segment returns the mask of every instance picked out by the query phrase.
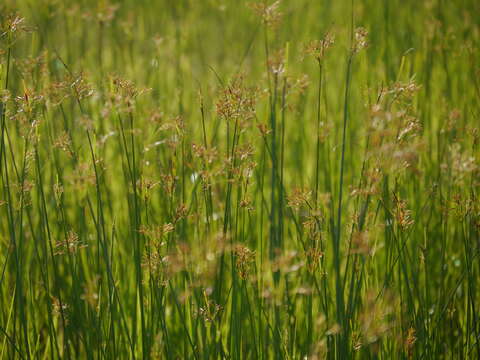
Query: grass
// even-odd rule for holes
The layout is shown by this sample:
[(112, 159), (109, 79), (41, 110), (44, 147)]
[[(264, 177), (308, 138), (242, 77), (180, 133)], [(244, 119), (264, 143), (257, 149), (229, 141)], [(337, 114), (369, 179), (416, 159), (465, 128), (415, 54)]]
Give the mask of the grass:
[(5, 0), (0, 8), (0, 359), (115, 359), (119, 358), (172, 359), (472, 359), (480, 358), (479, 278), (480, 272), (479, 132), (480, 74), (480, 4), (476, 1), (322, 1), (294, 0), (249, 2), (221, 0), (189, 1), (49, 1)]

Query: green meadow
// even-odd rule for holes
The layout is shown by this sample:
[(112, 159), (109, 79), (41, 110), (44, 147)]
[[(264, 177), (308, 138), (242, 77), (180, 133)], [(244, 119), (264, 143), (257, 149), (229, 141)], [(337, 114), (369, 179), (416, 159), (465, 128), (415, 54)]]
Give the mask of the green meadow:
[(480, 2), (476, 0), (252, 0), (3, 0), (0, 5), (0, 359), (309, 359), (480, 359)]

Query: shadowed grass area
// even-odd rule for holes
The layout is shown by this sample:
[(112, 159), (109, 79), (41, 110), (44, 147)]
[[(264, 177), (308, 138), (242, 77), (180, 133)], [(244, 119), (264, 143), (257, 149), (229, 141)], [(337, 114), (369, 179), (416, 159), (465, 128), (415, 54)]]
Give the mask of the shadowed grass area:
[(296, 0), (271, 1), (195, 0), (121, 1), (3, 0), (0, 13), (0, 359), (474, 359), (480, 357), (479, 289), (480, 269), (480, 149), (480, 2), (472, 0), (445, 1), (355, 0), (324, 1)]

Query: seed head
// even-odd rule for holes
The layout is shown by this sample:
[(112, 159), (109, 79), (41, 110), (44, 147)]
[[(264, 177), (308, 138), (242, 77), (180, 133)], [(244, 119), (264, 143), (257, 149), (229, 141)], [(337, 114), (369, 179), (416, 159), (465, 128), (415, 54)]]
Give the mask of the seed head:
[(80, 240), (77, 234), (73, 231), (69, 231), (64, 239), (56, 242), (54, 251), (54, 255), (63, 255), (68, 253), (73, 254), (77, 253), (79, 249), (87, 247), (86, 242)]
[(361, 27), (360, 27), (356, 29), (355, 28), (354, 36), (354, 40), (353, 47), (352, 49), (353, 53), (357, 53), (368, 46), (368, 41), (367, 36), (368, 38), (368, 32), (365, 28)]
[(223, 89), (217, 102), (216, 107), (217, 114), (222, 118), (228, 121), (234, 121), (238, 120), (241, 127), (244, 128), (249, 121), (255, 117), (256, 93), (256, 89), (243, 86), (243, 77), (237, 77), (232, 80), (232, 82)]
[(305, 47), (304, 51), (306, 55), (313, 56), (319, 63), (323, 60), (327, 50), (334, 44), (334, 35), (329, 32), (327, 32), (323, 38), (319, 40), (313, 40)]
[(276, 27), (280, 24), (281, 18), (283, 14), (279, 10), (280, 0), (278, 0), (269, 5), (264, 2), (250, 3), (249, 6), (262, 20), (265, 25), (272, 28)]
[(397, 222), (397, 223), (401, 229), (405, 230), (412, 226), (414, 224), (414, 220), (411, 217), (411, 210), (407, 209), (407, 205), (405, 200), (400, 200), (394, 192), (394, 204), (395, 206), (394, 211), (394, 215)]
[(297, 188), (292, 191), (292, 193), (287, 198), (288, 206), (292, 207), (293, 209), (298, 210), (302, 207), (308, 204), (308, 202), (311, 196), (312, 192), (307, 189)]
[(255, 260), (255, 251), (250, 250), (249, 248), (241, 244), (237, 244), (233, 250), (235, 257), (236, 261), (235, 262), (237, 270), (241, 279), (246, 280), (250, 272), (252, 265)]

